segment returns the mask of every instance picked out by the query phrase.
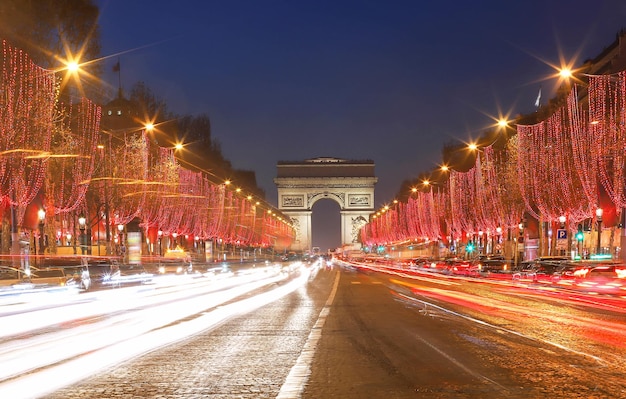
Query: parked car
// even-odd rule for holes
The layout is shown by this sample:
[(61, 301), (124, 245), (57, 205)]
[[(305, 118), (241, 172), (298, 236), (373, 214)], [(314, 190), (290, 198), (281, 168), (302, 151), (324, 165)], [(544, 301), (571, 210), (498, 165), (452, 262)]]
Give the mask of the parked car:
[(616, 295), (626, 295), (626, 264), (613, 264), (594, 267), (587, 272), (584, 276), (577, 279), (575, 284), (575, 288), (588, 292)]
[(522, 263), (522, 268), (512, 274), (512, 279), (516, 281), (520, 281), (536, 283), (552, 283), (554, 274), (563, 264), (568, 258), (551, 258), (539, 258), (532, 261)]
[(30, 282), (34, 284), (42, 285), (57, 286), (63, 286), (67, 285), (68, 279), (65, 274), (63, 268), (46, 268), (40, 269), (31, 266), (30, 271)]
[(25, 276), (22, 270), (20, 269), (9, 266), (0, 266), (0, 286), (12, 286), (16, 284), (22, 283)]
[(511, 266), (512, 262), (501, 255), (481, 255), (474, 262), (475, 265), (471, 275), (478, 277), (482, 277), (498, 279), (510, 279)]
[(0, 269), (0, 286), (10, 286), (23, 283), (39, 285), (40, 286), (63, 286), (72, 285), (71, 278), (66, 275), (63, 268), (38, 268), (34, 266), (30, 266), (29, 271), (25, 272), (24, 270), (11, 267), (1, 266)]

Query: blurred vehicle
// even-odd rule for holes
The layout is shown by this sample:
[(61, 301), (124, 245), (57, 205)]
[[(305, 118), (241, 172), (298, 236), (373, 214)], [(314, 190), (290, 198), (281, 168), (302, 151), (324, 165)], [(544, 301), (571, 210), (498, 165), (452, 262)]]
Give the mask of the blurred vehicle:
[(192, 260), (189, 252), (178, 246), (176, 249), (168, 249), (160, 260), (156, 271), (159, 274), (188, 274), (193, 272)]
[(428, 268), (433, 261), (434, 263), (434, 259), (429, 257), (422, 257), (418, 258), (410, 259), (408, 268), (413, 269)]
[(520, 264), (513, 268), (514, 272), (522, 271), (523, 269), (527, 268), (529, 264), (534, 264), (544, 262), (557, 263), (561, 263), (571, 261), (571, 258), (567, 256), (541, 256), (534, 259), (526, 261), (521, 262)]
[(481, 277), (508, 279), (510, 275), (512, 262), (501, 255), (492, 255), (488, 256), (481, 256), (475, 261), (476, 267), (473, 275)]
[(616, 264), (612, 265), (606, 265), (594, 267), (587, 272), (584, 276), (577, 279), (575, 285), (576, 288), (587, 292), (616, 295), (626, 295), (626, 264)]
[(40, 269), (31, 266), (29, 279), (32, 284), (42, 285), (57, 286), (63, 286), (67, 285), (68, 279), (65, 274), (64, 270), (61, 268), (50, 268)]
[(173, 260), (178, 260), (182, 262), (189, 263), (191, 262), (191, 257), (190, 253), (179, 246), (178, 246), (174, 249), (168, 249), (165, 253), (163, 257), (164, 259)]
[(592, 264), (577, 262), (562, 262), (557, 268), (552, 275), (551, 279), (551, 283), (562, 286), (567, 287), (574, 285), (577, 279), (584, 278), (591, 268), (597, 266)]
[(86, 289), (111, 288), (116, 288), (124, 286), (147, 284), (152, 282), (152, 274), (147, 273), (142, 265), (119, 265), (115, 263), (109, 264), (91, 264), (87, 267), (88, 273), (80, 275), (83, 280), (83, 285), (87, 287)]
[(297, 261), (302, 259), (302, 256), (299, 255), (295, 252), (290, 252), (285, 254), (281, 257), (281, 260), (284, 262), (294, 261)]
[(175, 262), (164, 260), (158, 265), (157, 269), (159, 274), (176, 274), (180, 275), (183, 274), (188, 274), (193, 273), (192, 262), (186, 263)]
[(475, 276), (477, 272), (477, 265), (476, 261), (467, 260), (461, 259), (447, 259), (445, 262), (445, 266), (447, 273), (454, 275), (469, 276)]
[(85, 260), (82, 265), (76, 266), (69, 266), (63, 268), (66, 276), (68, 285), (75, 285), (79, 289), (87, 291), (91, 288), (91, 280), (89, 272), (89, 266)]
[(515, 281), (520, 281), (536, 283), (552, 283), (554, 274), (569, 258), (565, 257), (541, 257), (531, 261), (523, 262), (520, 270), (516, 271), (512, 274), (512, 279)]
[(26, 277), (21, 269), (16, 268), (8, 266), (0, 266), (0, 286), (12, 286), (23, 282), (25, 277)]

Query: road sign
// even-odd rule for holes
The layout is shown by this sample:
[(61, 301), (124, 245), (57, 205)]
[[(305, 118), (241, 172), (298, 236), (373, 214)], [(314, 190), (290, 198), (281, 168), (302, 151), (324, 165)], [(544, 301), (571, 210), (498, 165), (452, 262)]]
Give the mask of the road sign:
[(562, 240), (567, 239), (567, 230), (565, 229), (558, 229), (557, 232), (557, 239)]

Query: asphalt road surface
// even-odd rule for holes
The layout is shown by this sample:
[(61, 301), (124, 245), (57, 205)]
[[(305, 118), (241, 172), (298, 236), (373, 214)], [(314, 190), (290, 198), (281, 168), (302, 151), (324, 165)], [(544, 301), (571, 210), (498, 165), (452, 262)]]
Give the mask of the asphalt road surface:
[(372, 270), (348, 267), (323, 268), (311, 274), (306, 284), (284, 297), (245, 314), (226, 320), (218, 326), (168, 346), (134, 358), (45, 397), (54, 399), (70, 398), (370, 398), (626, 398), (626, 305), (623, 299), (583, 295), (516, 284), (440, 276), (380, 273)]

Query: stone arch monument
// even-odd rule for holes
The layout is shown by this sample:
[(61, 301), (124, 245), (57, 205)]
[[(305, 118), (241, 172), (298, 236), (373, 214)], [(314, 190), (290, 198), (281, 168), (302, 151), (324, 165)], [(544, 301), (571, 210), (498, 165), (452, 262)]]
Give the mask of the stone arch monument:
[(295, 162), (281, 161), (277, 162), (277, 176), (274, 180), (278, 191), (278, 207), (281, 212), (291, 218), (297, 235), (290, 249), (297, 251), (311, 250), (311, 223), (312, 207), (319, 199), (330, 199), (339, 204), (341, 217), (341, 229), (342, 245), (355, 245), (358, 241), (358, 233), (360, 228), (367, 223), (369, 216), (374, 211), (374, 186), (377, 180), (374, 174), (374, 161), (358, 161), (324, 157)]

